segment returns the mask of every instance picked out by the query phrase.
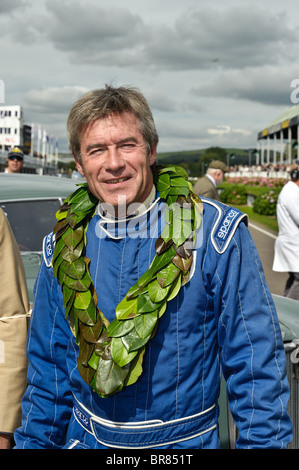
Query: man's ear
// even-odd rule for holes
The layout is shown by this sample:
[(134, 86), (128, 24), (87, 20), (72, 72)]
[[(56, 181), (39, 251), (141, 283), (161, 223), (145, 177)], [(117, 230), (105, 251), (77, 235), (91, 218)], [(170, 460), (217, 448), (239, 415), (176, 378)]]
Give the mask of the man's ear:
[(157, 143), (156, 143), (153, 148), (152, 152), (150, 153), (149, 160), (150, 166), (151, 166), (156, 162), (157, 154)]
[(82, 165), (79, 161), (76, 155), (73, 152), (73, 156), (75, 160), (78, 172), (84, 177), (85, 176), (84, 169)]

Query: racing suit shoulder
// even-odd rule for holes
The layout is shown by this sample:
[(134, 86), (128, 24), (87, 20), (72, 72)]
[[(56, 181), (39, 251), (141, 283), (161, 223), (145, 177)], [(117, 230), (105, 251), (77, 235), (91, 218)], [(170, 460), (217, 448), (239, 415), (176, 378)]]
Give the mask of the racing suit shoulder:
[(239, 210), (233, 207), (228, 206), (220, 202), (207, 198), (201, 197), (202, 200), (207, 211), (214, 213), (214, 220), (211, 229), (211, 240), (212, 244), (216, 251), (220, 254), (224, 253), (228, 246), (240, 222), (244, 221), (247, 226), (248, 220), (247, 214), (243, 213)]
[(54, 245), (55, 237), (53, 233), (53, 231), (46, 236), (44, 237), (43, 244), (43, 256), (45, 263), (47, 267), (51, 267), (52, 265), (52, 261), (54, 250)]

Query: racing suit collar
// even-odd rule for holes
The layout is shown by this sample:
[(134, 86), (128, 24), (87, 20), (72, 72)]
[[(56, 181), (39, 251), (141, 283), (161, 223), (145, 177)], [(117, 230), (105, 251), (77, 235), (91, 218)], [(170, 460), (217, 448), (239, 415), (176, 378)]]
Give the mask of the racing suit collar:
[(135, 204), (132, 204), (132, 213), (125, 217), (116, 218), (111, 213), (107, 211), (104, 204), (99, 203), (96, 212), (99, 217), (99, 220), (96, 231), (99, 237), (99, 228), (107, 235), (111, 238), (116, 239), (126, 238), (127, 236), (135, 238), (139, 236), (143, 237), (148, 236), (148, 232), (151, 226), (155, 225), (154, 223), (156, 220), (157, 216), (155, 208), (160, 199), (156, 192), (155, 186), (153, 185), (151, 192), (145, 201), (139, 205)]

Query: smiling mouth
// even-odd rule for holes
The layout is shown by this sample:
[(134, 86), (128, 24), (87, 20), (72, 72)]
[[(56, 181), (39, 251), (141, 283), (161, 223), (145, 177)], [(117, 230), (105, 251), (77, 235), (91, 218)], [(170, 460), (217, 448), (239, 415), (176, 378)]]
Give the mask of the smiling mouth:
[(112, 180), (108, 180), (107, 179), (106, 184), (116, 184), (121, 183), (125, 181), (129, 180), (129, 177), (124, 177), (126, 178), (117, 178)]

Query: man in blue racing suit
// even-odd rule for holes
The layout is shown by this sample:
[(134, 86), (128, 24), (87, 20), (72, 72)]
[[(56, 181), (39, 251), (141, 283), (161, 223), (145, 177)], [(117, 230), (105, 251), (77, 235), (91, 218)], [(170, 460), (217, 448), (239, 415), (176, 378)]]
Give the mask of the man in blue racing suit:
[(22, 425), (15, 433), (16, 447), (34, 449), (80, 448), (85, 449), (219, 449), (218, 404), (221, 374), (225, 377), (230, 408), (238, 430), (237, 448), (285, 448), (292, 438), (292, 426), (286, 410), (289, 392), (285, 371), (285, 356), (276, 312), (256, 249), (247, 229), (245, 216), (237, 210), (193, 194), (182, 170), (176, 167), (162, 168), (155, 166), (158, 138), (150, 109), (141, 93), (131, 88), (106, 88), (85, 94), (73, 107), (68, 118), (69, 141), (78, 169), (88, 182), (68, 198), (57, 216), (58, 222), (53, 232), (44, 239), (44, 257), (35, 286), (35, 298), (28, 339), (28, 387), (22, 402)]

